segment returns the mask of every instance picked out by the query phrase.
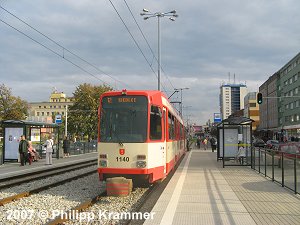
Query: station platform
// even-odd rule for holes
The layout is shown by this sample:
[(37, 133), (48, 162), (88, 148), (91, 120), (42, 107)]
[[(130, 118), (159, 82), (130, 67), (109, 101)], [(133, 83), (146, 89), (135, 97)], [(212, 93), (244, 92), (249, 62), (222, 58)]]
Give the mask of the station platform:
[(194, 149), (188, 152), (162, 194), (156, 203), (151, 212), (155, 213), (153, 219), (144, 221), (145, 225), (208, 225), (212, 224), (219, 225), (300, 225), (300, 197), (297, 195), (266, 178), (248, 167), (239, 166), (222, 168), (222, 162), (217, 162), (215, 152)]
[(32, 162), (31, 166), (28, 163), (24, 166), (20, 166), (20, 162), (5, 162), (4, 164), (0, 165), (0, 179), (29, 173), (38, 171), (49, 170), (50, 168), (54, 168), (72, 164), (91, 160), (96, 159), (97, 159), (97, 152), (92, 152), (94, 153), (89, 153), (77, 155), (73, 155), (69, 157), (56, 159), (58, 158), (53, 158), (53, 160), (52, 165), (45, 165), (45, 159), (41, 159), (36, 162)]

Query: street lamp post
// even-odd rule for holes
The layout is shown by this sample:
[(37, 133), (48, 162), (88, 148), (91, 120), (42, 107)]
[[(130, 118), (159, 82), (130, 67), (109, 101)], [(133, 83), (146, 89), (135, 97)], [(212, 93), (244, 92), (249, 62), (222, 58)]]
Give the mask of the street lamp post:
[(173, 89), (176, 91), (180, 91), (181, 93), (180, 109), (180, 113), (182, 117), (182, 115), (183, 106), (182, 101), (182, 90), (186, 90), (190, 89), (186, 87), (184, 88), (177, 88)]
[(171, 10), (173, 11), (163, 13), (161, 12), (152, 13), (148, 10), (147, 9), (143, 9), (143, 12), (139, 14), (142, 16), (144, 16), (144, 20), (146, 20), (153, 17), (157, 17), (158, 19), (158, 89), (160, 92), (160, 77), (161, 53), (160, 44), (161, 46), (160, 39), (160, 18), (163, 17), (168, 16), (171, 21), (175, 21), (175, 18), (179, 16), (176, 14), (176, 10)]

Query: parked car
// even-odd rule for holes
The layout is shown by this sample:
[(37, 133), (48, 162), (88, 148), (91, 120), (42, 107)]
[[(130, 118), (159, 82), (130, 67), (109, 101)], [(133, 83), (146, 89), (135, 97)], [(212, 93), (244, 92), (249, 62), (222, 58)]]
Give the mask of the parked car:
[(277, 140), (268, 140), (266, 143), (266, 147), (270, 149), (277, 150), (279, 149), (279, 141)]
[(262, 147), (262, 148), (266, 147), (266, 143), (261, 139), (257, 139), (253, 142), (253, 146), (256, 147)]

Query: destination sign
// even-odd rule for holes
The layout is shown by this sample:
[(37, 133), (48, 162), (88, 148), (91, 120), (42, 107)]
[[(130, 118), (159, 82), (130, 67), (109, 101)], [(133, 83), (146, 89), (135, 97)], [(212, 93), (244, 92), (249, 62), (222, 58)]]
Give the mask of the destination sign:
[(121, 97), (123, 98), (118, 98), (118, 102), (121, 103), (135, 103), (136, 102), (136, 98), (132, 98), (128, 97), (127, 98), (125, 97)]

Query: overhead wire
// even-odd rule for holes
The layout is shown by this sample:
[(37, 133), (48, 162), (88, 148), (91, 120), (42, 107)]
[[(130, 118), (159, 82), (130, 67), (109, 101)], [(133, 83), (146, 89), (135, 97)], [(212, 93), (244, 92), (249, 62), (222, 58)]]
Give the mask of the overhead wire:
[[(115, 81), (123, 84), (129, 87), (131, 87), (129, 85), (113, 77), (102, 70), (98, 68), (98, 67), (84, 59), (78, 55), (74, 53), (67, 48), (63, 46), (56, 41), (49, 37), (32, 26), (25, 21), (20, 18), (0, 5), (0, 8), (8, 13), (38, 33), (61, 48), (63, 49), (63, 54), (62, 58), (79, 68), (91, 75), (90, 72), (88, 72), (84, 69), (80, 67), (76, 64), (73, 64), (73, 62), (65, 58), (64, 51), (66, 51), (72, 55), (76, 57), (92, 67), (103, 74), (109, 77)], [(29, 38), (29, 36), (15, 28), (14, 29), (16, 30)], [(51, 51), (49, 48), (42, 44), (41, 45)], [(8, 23), (3, 22), (7, 25), (13, 28), (13, 26), (9, 25), (8, 24)], [(56, 52), (54, 52), (57, 53), (56, 55), (62, 56)], [(108, 84), (100, 79), (98, 79), (105, 83)], [(96, 78), (93, 74), (92, 76)], [(38, 43), (38, 42), (34, 40), (34, 41)], [(29, 39), (33, 40), (32, 38)]]
[[(147, 39), (138, 23), (133, 13), (126, 0), (124, 0), (125, 3), (128, 9), (136, 24), (139, 30), (145, 41), (153, 56), (153, 60), (154, 58), (158, 64), (158, 60), (154, 53), (154, 52), (151, 47)], [(174, 90), (175, 88), (172, 83), (168, 76), (165, 72), (163, 68), (161, 66), (161, 69), (164, 73), (166, 77), (171, 85)], [(152, 66), (152, 63), (151, 64)]]
[(104, 81), (88, 71), (83, 68), (70, 60), (62, 56), (57, 52), (50, 48), (33, 38), (26, 34), (10, 24), (6, 22), (1, 19), (0, 20), (1, 22), (15, 30), (28, 38), (33, 41), (40, 45), (54, 54), (62, 58), (76, 67), (100, 81), (104, 83), (103, 84), (110, 86), (109, 84)]
[[(136, 46), (139, 50), (142, 55), (146, 61), (153, 73), (155, 74), (156, 78), (158, 78), (158, 77), (151, 64), (147, 58), (139, 45), (133, 35), (130, 31), (128, 27), (118, 11), (115, 6), (111, 0), (109, 0), (109, 1), (117, 14), (119, 18), (122, 22), (126, 29), (130, 35)], [(166, 91), (165, 87), (161, 84), (161, 85), (165, 91), (166, 93)]]

